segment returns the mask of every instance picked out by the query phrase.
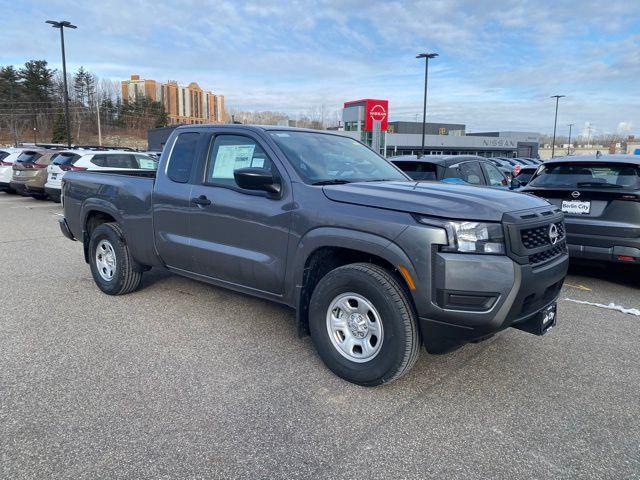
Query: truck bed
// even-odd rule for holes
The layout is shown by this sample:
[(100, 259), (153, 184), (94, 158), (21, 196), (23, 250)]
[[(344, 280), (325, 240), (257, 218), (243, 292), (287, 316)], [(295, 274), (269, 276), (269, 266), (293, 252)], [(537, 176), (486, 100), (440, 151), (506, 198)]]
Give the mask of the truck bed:
[(63, 178), (64, 209), (70, 231), (76, 239), (82, 240), (89, 212), (108, 215), (114, 218), (121, 226), (133, 256), (143, 264), (154, 265), (158, 263), (154, 247), (152, 213), (152, 197), (156, 171), (136, 171), (112, 170), (104, 171), (67, 172)]

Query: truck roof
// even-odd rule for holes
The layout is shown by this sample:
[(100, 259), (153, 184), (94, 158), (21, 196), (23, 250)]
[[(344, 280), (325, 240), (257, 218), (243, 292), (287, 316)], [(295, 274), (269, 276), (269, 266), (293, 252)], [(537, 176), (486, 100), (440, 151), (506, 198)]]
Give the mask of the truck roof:
[(304, 128), (273, 125), (260, 125), (238, 124), (199, 124), (195, 125), (182, 125), (176, 128), (176, 131), (198, 129), (209, 129), (213, 128), (220, 129), (238, 129), (250, 131), (282, 131), (303, 132), (327, 134), (343, 137), (352, 138), (346, 135), (342, 135), (340, 131), (330, 130), (321, 130)]

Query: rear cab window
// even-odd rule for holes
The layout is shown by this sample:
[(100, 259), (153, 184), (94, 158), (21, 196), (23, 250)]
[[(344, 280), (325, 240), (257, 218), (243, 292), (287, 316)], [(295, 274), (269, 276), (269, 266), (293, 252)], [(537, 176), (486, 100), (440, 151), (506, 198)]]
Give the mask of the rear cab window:
[(640, 188), (640, 173), (637, 166), (629, 164), (602, 162), (586, 162), (582, 163), (573, 163), (545, 164), (540, 167), (536, 175), (529, 184), (530, 186), (544, 188), (619, 189), (628, 189), (632, 190)]
[(196, 157), (198, 142), (200, 138), (200, 134), (196, 132), (185, 132), (178, 135), (174, 143), (168, 162), (166, 173), (167, 177), (174, 182), (181, 183), (186, 183), (189, 181), (193, 167), (196, 161)]

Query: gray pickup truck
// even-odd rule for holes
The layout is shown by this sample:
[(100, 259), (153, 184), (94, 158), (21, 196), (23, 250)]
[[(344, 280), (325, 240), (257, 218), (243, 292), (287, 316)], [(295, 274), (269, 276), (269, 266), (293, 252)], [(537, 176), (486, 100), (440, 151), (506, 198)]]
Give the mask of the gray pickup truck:
[(416, 361), (422, 342), (430, 353), (444, 353), (469, 342), (481, 341), (510, 326), (541, 335), (555, 325), (556, 301), (568, 268), (562, 211), (542, 199), (523, 194), (471, 186), (414, 181), (359, 141), (329, 132), (237, 125), (180, 126), (170, 137), (161, 156), (158, 172), (67, 172), (62, 181), (64, 216), (59, 223), (64, 236), (81, 241), (95, 282), (102, 291), (115, 296), (138, 289), (143, 272), (153, 267), (165, 268), (180, 275), (279, 302), (295, 308), (300, 334), (309, 333), (324, 363), (339, 376), (357, 384), (371, 386), (391, 381), (406, 373)]

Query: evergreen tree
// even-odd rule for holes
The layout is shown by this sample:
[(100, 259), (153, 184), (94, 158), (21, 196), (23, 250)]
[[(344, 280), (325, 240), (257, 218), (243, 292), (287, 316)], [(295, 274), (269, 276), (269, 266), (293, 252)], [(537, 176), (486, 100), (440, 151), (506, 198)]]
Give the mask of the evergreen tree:
[(57, 114), (54, 120), (51, 143), (66, 143), (67, 139), (66, 128), (66, 122), (64, 114)]
[(19, 74), (21, 81), (22, 88), (26, 101), (35, 102), (40, 102), (41, 105), (50, 103), (52, 99), (52, 95), (54, 88), (53, 81), (55, 70), (48, 68), (48, 64), (46, 60), (30, 60), (24, 64), (24, 67), (20, 69)]

